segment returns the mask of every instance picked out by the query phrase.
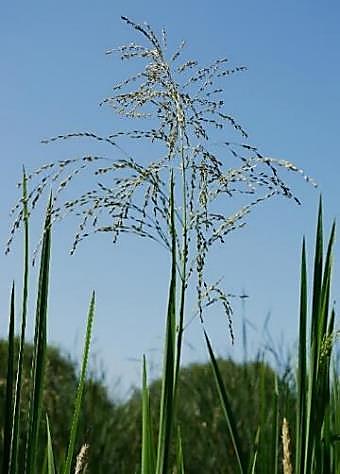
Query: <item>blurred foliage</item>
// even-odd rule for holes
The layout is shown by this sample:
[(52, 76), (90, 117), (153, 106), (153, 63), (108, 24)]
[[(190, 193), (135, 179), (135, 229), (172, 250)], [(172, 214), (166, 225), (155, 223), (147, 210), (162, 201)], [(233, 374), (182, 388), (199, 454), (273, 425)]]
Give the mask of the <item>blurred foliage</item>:
[[(60, 466), (65, 457), (68, 444), (70, 425), (73, 413), (78, 381), (77, 366), (69, 357), (62, 355), (60, 350), (54, 347), (48, 347), (46, 372), (44, 392), (44, 409), (48, 413), (56, 461), (56, 465)], [(102, 377), (96, 376), (86, 382), (85, 398), (81, 416), (77, 450), (86, 442), (91, 445), (91, 461), (97, 462), (100, 458), (103, 465), (103, 470), (90, 470), (90, 472), (107, 472), (109, 465), (102, 456), (105, 432), (108, 425), (108, 419), (113, 425), (116, 413), (115, 405), (110, 399)], [(32, 344), (25, 344), (23, 398), (21, 413), (22, 426), (21, 441), (21, 446), (25, 443), (26, 435), (26, 424), (28, 413), (28, 402), (31, 376), (30, 376), (33, 348)], [(4, 408), (5, 390), (5, 382), (7, 366), (7, 341), (0, 341), (0, 406)], [(39, 463), (45, 462), (46, 433), (45, 416), (43, 416), (41, 424), (40, 437), (41, 442), (39, 444), (42, 448), (38, 455)], [(4, 415), (4, 410), (0, 409), (0, 459), (2, 459)], [(23, 466), (22, 455), (19, 459), (19, 466)], [(16, 339), (16, 352), (18, 352), (19, 343)], [(107, 440), (111, 440), (108, 435)], [(19, 452), (23, 453), (23, 448)]]
[[(178, 397), (178, 423), (180, 424), (184, 454), (185, 472), (190, 474), (199, 473), (233, 474), (239, 472), (231, 440), (229, 436), (212, 372), (210, 364), (199, 364), (195, 363), (181, 370)], [(239, 365), (231, 360), (218, 359), (218, 364), (227, 389), (237, 423), (237, 427), (243, 446), (243, 450), (249, 458), (253, 452), (257, 428), (261, 424), (261, 444), (263, 448), (259, 453), (257, 473), (266, 473), (266, 466), (270, 466), (268, 458), (271, 454), (266, 448), (266, 441), (272, 437), (273, 411), (273, 398), (275, 378), (275, 372), (265, 363), (260, 360)], [(284, 395), (280, 400), (280, 406), (291, 413), (285, 412), (287, 417), (293, 421), (294, 417), (290, 415), (294, 412), (294, 399), (291, 390), (285, 380), (280, 380), (280, 389)], [(158, 407), (157, 402), (159, 398), (160, 382), (156, 381), (151, 386), (151, 398), (155, 413)], [(136, 391), (134, 403), (140, 398)]]
[[(88, 459), (88, 473), (110, 473), (131, 474), (140, 470), (141, 428), (141, 393), (136, 389), (127, 402), (114, 402), (109, 396), (104, 377), (92, 374), (86, 385), (84, 404), (81, 416), (77, 450), (85, 443), (89, 444)], [(177, 419), (181, 429), (186, 473), (237, 473), (232, 445), (227, 432), (210, 365), (197, 363), (181, 369), (178, 397), (178, 408)], [(261, 424), (261, 445), (265, 446), (272, 433), (273, 410), (272, 406), (275, 372), (261, 360), (244, 364), (238, 364), (230, 360), (219, 359), (219, 366), (232, 402), (245, 452), (251, 454), (258, 425)], [(44, 397), (44, 405), (49, 417), (57, 466), (64, 460), (78, 379), (77, 368), (73, 361), (62, 354), (57, 348), (48, 347)], [(32, 346), (27, 344), (25, 348), (23, 401), (22, 418), (25, 426), (32, 354)], [(284, 394), (280, 402), (286, 417), (293, 422), (294, 404), (292, 393), (287, 383), (281, 380), (280, 392)], [(6, 366), (7, 362), (7, 341), (0, 341), (0, 404), (4, 404)], [(160, 390), (160, 380), (155, 380), (150, 386), (152, 409), (155, 422), (155, 442), (157, 442), (156, 423), (159, 408)], [(259, 472), (265, 473), (267, 451), (263, 448), (259, 453), (259, 466), (265, 466)], [(41, 445), (45, 450), (46, 430), (44, 421), (41, 431)], [(1, 439), (3, 435), (4, 411), (0, 410)], [(44, 463), (45, 452), (39, 452), (39, 460)], [(25, 438), (25, 433), (21, 433), (22, 443)]]

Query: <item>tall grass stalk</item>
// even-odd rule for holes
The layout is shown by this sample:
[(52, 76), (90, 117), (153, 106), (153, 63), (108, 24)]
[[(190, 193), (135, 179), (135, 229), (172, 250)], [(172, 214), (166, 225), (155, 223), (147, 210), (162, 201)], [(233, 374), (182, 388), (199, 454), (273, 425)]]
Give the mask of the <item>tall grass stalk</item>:
[(340, 382), (339, 369), (334, 362), (333, 371), (333, 375), (332, 379), (333, 381), (331, 393), (331, 397), (330, 424), (331, 428), (330, 433), (330, 437), (329, 441), (333, 447), (331, 454), (331, 458), (330, 462), (332, 471), (337, 473), (340, 472)]
[(143, 356), (143, 372), (142, 395), (142, 442), (141, 465), (141, 474), (154, 474), (156, 467), (156, 456), (153, 436), (152, 423), (151, 405), (150, 398), (150, 394), (148, 386), (147, 375), (147, 365), (145, 356)]
[(25, 472), (28, 474), (35, 474), (37, 471), (38, 440), (42, 408), (42, 403), (44, 383), (44, 376), (46, 360), (47, 326), (48, 293), (49, 285), (50, 258), (51, 246), (51, 226), (52, 196), (50, 196), (43, 232), (43, 242), (41, 254), (41, 259), (37, 299), (33, 357), (31, 374), (32, 392), (31, 392), (26, 449)]
[(272, 445), (271, 449), (272, 457), (271, 462), (272, 474), (278, 474), (279, 458), (279, 416), (280, 418), (279, 409), (279, 395), (278, 380), (276, 375), (275, 378), (274, 384), (273, 403), (273, 408), (272, 413), (273, 411), (272, 434)]
[(169, 291), (168, 311), (166, 321), (166, 327), (164, 351), (163, 373), (160, 409), (159, 434), (157, 453), (156, 474), (161, 474), (167, 472), (169, 460), (171, 433), (173, 427), (174, 415), (175, 381), (176, 373), (175, 374), (176, 360), (176, 270), (176, 239), (174, 201), (174, 184), (173, 175), (171, 175), (170, 186), (170, 230), (172, 237), (172, 256), (170, 286)]
[(13, 405), (14, 374), (15, 357), (14, 350), (15, 312), (15, 286), (13, 281), (12, 286), (10, 304), (9, 329), (8, 338), (8, 361), (7, 368), (6, 387), (5, 412), (4, 433), (3, 450), (2, 471), (3, 473), (10, 472), (9, 469), (12, 433)]
[(18, 447), (20, 432), (20, 409), (22, 386), (25, 339), (27, 315), (28, 286), (29, 282), (29, 213), (28, 206), (27, 183), (27, 178), (25, 170), (23, 168), (22, 195), (22, 200), (21, 198), (22, 207), (19, 215), (22, 217), (24, 230), (24, 259), (23, 282), (22, 307), (20, 345), (14, 396), (13, 424), (11, 432), (11, 443), (10, 448), (8, 474), (15, 474), (17, 470), (18, 454)]

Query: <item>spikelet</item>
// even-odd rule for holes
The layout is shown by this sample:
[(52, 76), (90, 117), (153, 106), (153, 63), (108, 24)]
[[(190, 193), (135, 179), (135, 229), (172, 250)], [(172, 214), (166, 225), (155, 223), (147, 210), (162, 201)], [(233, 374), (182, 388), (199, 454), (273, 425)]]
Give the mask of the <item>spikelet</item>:
[(290, 438), (288, 422), (286, 418), (283, 418), (282, 431), (283, 454), (283, 474), (293, 474), (293, 470), (291, 460), (291, 453), (290, 449), (291, 440)]
[(76, 459), (75, 474), (81, 474), (81, 472), (83, 472), (86, 466), (87, 453), (88, 451), (89, 445), (87, 444), (83, 444), (78, 454)]

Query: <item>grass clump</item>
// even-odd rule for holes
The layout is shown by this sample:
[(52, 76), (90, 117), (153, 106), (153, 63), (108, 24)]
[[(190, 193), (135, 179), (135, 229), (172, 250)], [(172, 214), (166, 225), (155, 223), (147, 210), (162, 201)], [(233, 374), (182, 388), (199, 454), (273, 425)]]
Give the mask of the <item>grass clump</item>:
[[(24, 364), (26, 343), (25, 339), (26, 335), (29, 271), (29, 220), (27, 184), (27, 177), (24, 169), (22, 186), (21, 213), (24, 224), (24, 257), (21, 331), (18, 350), (15, 350), (14, 309), (14, 283), (12, 289), (10, 311), (6, 384), (5, 414), (5, 429), (3, 439), (3, 445), (2, 472), (10, 474), (21, 472), (28, 474), (35, 474), (42, 460), (38, 464), (39, 442), (43, 405), (43, 394), (45, 382), (46, 363), (47, 327), (47, 315), (49, 284), (51, 241), (52, 194), (49, 199), (43, 229), (39, 276), (37, 293), (34, 341), (32, 347), (30, 375), (28, 381), (28, 395), (26, 407), (26, 412), (22, 413), (24, 398)], [(94, 310), (94, 294), (90, 306), (82, 368), (71, 431), (67, 461), (63, 469), (64, 474), (69, 473), (73, 457), (75, 439), (79, 421), (79, 417), (86, 371)], [(50, 427), (47, 418), (48, 462), (41, 471), (51, 474), (55, 469)], [(26, 437), (21, 437), (24, 431)]]

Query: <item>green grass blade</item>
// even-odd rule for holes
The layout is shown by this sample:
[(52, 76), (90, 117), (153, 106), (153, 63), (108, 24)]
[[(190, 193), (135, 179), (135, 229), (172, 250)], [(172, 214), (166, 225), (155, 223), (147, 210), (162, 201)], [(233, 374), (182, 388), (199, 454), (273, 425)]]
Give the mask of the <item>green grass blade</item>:
[(333, 373), (332, 396), (332, 402), (331, 406), (332, 408), (331, 419), (332, 441), (332, 466), (333, 472), (340, 473), (340, 383), (339, 368), (336, 364), (336, 362), (334, 359), (333, 366)]
[(185, 155), (183, 137), (183, 130), (180, 129), (181, 138), (182, 142), (181, 149), (182, 177), (182, 239), (181, 262), (181, 274), (180, 297), (178, 321), (177, 341), (176, 350), (175, 382), (174, 393), (176, 399), (179, 372), (180, 368), (182, 345), (184, 326), (184, 315), (187, 284), (187, 270), (188, 248), (188, 234), (187, 211), (187, 194), (186, 171)]
[(95, 310), (95, 294), (93, 291), (89, 307), (85, 340), (81, 371), (77, 393), (74, 412), (72, 422), (67, 457), (63, 472), (65, 474), (70, 474), (72, 466), (78, 427), (79, 423), (80, 413), (84, 390), (85, 387), (86, 373), (89, 355), (90, 346), (93, 322)]
[(333, 249), (335, 238), (335, 221), (332, 226), (331, 232), (328, 245), (327, 250), (324, 268), (320, 306), (321, 316), (319, 320), (318, 330), (321, 338), (326, 334), (327, 330), (329, 308), (330, 288), (332, 269), (332, 257)]
[(317, 326), (317, 316), (319, 311), (321, 296), (322, 279), (323, 259), (323, 221), (322, 200), (320, 196), (317, 226), (316, 238), (315, 247), (315, 251), (313, 283), (313, 294), (312, 319), (311, 334), (312, 338), (316, 336)]
[(313, 473), (312, 469), (317, 428), (316, 411), (315, 407), (317, 391), (317, 379), (319, 352), (321, 343), (319, 331), (320, 309), (321, 305), (322, 285), (323, 261), (323, 235), (322, 212), (322, 200), (320, 199), (316, 237), (313, 280), (312, 315), (310, 341), (310, 355), (308, 381), (306, 421), (306, 436), (304, 473)]
[(314, 414), (314, 422), (315, 426), (314, 431), (315, 435), (314, 447), (316, 472), (329, 473), (330, 453), (330, 445), (327, 439), (327, 427), (329, 423), (330, 384), (330, 365), (332, 349), (332, 337), (327, 334), (328, 319), (329, 311), (330, 290), (332, 274), (332, 253), (335, 235), (335, 224), (333, 224), (329, 240), (323, 275), (320, 308), (318, 322), (319, 351), (318, 356), (315, 405)]
[[(187, 282), (184, 275), (186, 274), (186, 256), (187, 250), (184, 250), (184, 254), (182, 258), (184, 260), (182, 264), (182, 274), (180, 294), (179, 320), (178, 326), (176, 348), (176, 360), (175, 364), (174, 387), (174, 397), (176, 398), (181, 359), (182, 345), (184, 326), (184, 316), (185, 300), (186, 288)], [(182, 245), (187, 245), (185, 236), (185, 243)]]
[[(328, 326), (327, 331), (328, 336), (337, 338), (336, 337), (335, 330), (335, 311), (333, 307), (331, 314), (331, 315)], [(335, 343), (336, 341), (334, 340), (333, 342)]]
[(278, 383), (277, 376), (275, 376), (274, 384), (273, 401), (273, 415), (272, 438), (272, 467), (271, 472), (274, 474), (278, 474), (278, 463), (279, 441), (279, 407), (278, 402), (279, 396)]
[(152, 422), (150, 400), (150, 396), (147, 379), (147, 370), (146, 359), (143, 355), (143, 375), (142, 398), (142, 463), (141, 474), (155, 474), (155, 452), (153, 436), (152, 431)]
[(320, 432), (320, 442), (317, 440), (316, 450), (319, 470), (322, 469), (324, 473), (331, 472), (331, 459), (332, 455), (331, 436), (331, 409), (330, 405), (331, 401), (330, 364), (334, 340), (333, 335), (335, 316), (334, 309), (331, 313), (330, 319), (328, 316), (329, 312), (330, 291), (332, 267), (332, 253), (335, 235), (335, 223), (333, 223), (327, 251), (327, 255), (325, 265), (322, 291), (321, 314), (319, 325), (319, 335), (321, 342), (320, 346), (318, 376), (318, 403), (317, 410), (319, 417), (318, 431)]
[(238, 469), (241, 474), (245, 474), (247, 471), (246, 467), (247, 463), (244, 455), (243, 455), (241, 443), (238, 433), (235, 419), (229, 399), (224, 384), (219, 368), (212, 349), (210, 341), (207, 334), (205, 330), (204, 331), (205, 339), (206, 341), (213, 370), (214, 375), (224, 414), (226, 419), (228, 428), (231, 438), (236, 456), (237, 459)]
[(9, 468), (9, 474), (15, 474), (17, 469), (18, 450), (20, 431), (20, 410), (22, 386), (23, 372), (24, 351), (27, 315), (28, 288), (29, 274), (29, 215), (27, 201), (27, 178), (24, 168), (23, 170), (22, 196), (23, 214), (24, 240), (24, 259), (23, 282), (22, 310), (21, 323), (21, 331), (17, 373), (15, 391), (13, 419), (13, 426), (11, 440), (11, 444)]
[(258, 369), (259, 391), (259, 428), (260, 426), (259, 434), (259, 438), (258, 443), (259, 447), (257, 456), (261, 459), (263, 463), (265, 459), (267, 464), (271, 461), (267, 454), (269, 451), (268, 440), (266, 440), (262, 427), (264, 427), (267, 418), (268, 408), (266, 402), (266, 395), (265, 380), (266, 372), (263, 354), (261, 358), (262, 359)]
[(53, 449), (52, 440), (49, 423), (48, 417), (46, 414), (46, 420), (47, 440), (47, 473), (50, 474), (56, 474), (56, 471), (55, 467)]
[(176, 474), (183, 474), (185, 473), (184, 466), (184, 461), (182, 444), (182, 440), (181, 435), (180, 428), (178, 425), (177, 433), (177, 437), (176, 456)]
[(169, 459), (171, 433), (174, 415), (175, 355), (176, 306), (176, 238), (174, 218), (174, 181), (171, 174), (170, 195), (170, 231), (172, 238), (172, 253), (171, 276), (168, 305), (164, 351), (164, 356), (162, 382), (162, 388), (160, 406), (160, 415), (156, 471), (157, 474), (162, 474), (166, 473)]
[(256, 468), (257, 464), (259, 447), (260, 437), (260, 427), (258, 427), (256, 434), (254, 445), (254, 453), (252, 457), (250, 465), (248, 470), (249, 474), (256, 474)]
[(7, 367), (6, 388), (5, 411), (4, 431), (3, 448), (3, 453), (2, 472), (4, 473), (9, 472), (10, 451), (11, 445), (12, 424), (13, 416), (13, 392), (15, 375), (14, 374), (14, 361), (15, 357), (14, 352), (14, 336), (15, 314), (15, 287), (13, 282), (12, 286), (10, 304), (10, 317), (8, 339), (8, 360)]
[(295, 463), (296, 474), (302, 474), (305, 461), (306, 424), (306, 396), (308, 388), (307, 367), (306, 363), (307, 349), (306, 339), (307, 329), (307, 277), (306, 256), (305, 239), (303, 239), (302, 249), (301, 266), (300, 306), (299, 340), (298, 355), (297, 388), (297, 401), (296, 424), (296, 442)]
[(36, 464), (37, 459), (39, 431), (42, 407), (45, 362), (46, 356), (47, 322), (48, 292), (51, 244), (51, 226), (52, 196), (50, 196), (49, 203), (47, 208), (45, 221), (43, 231), (43, 239), (41, 255), (36, 312), (35, 330), (31, 376), (32, 382), (32, 388), (29, 411), (28, 426), (28, 433), (26, 445), (25, 473), (34, 474), (38, 471)]

